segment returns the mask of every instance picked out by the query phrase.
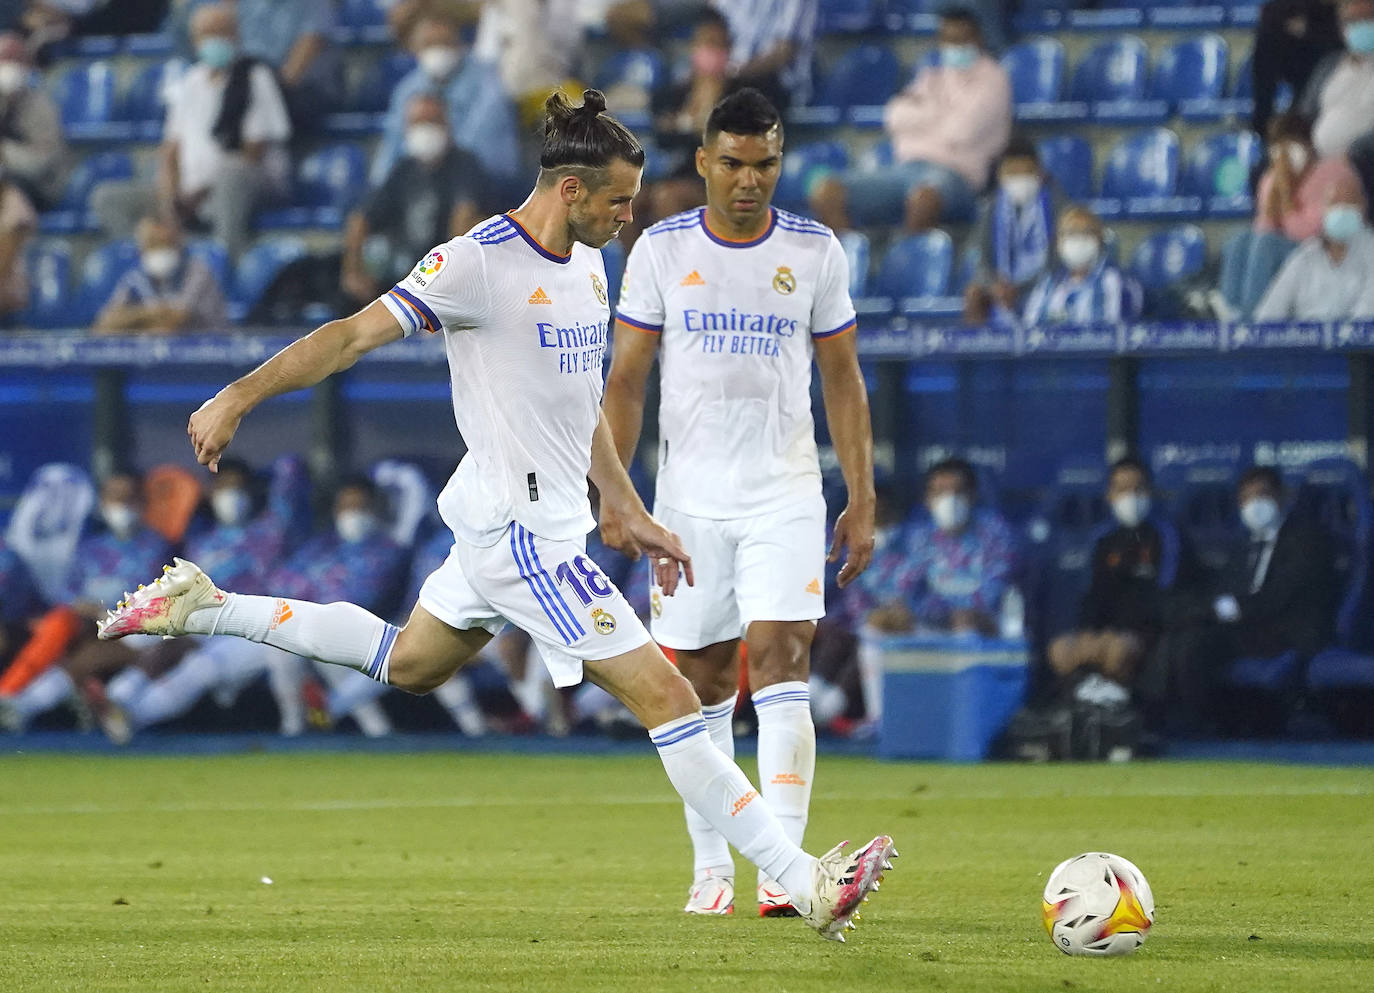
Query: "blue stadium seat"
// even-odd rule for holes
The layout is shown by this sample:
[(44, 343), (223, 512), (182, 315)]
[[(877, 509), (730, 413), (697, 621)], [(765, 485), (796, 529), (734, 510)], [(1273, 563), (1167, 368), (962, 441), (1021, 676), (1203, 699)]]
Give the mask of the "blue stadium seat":
[(1094, 208), (1101, 217), (1127, 216), (1135, 218), (1192, 216), (1201, 212), (1201, 203), (1196, 198), (1178, 197), (1179, 141), (1173, 130), (1156, 127), (1124, 136), (1110, 152), (1104, 169), (1101, 200), (1094, 202)]
[(1239, 471), (1237, 463), (1221, 460), (1208, 460), (1192, 463), (1172, 463), (1161, 468), (1155, 477), (1155, 488), (1180, 530), (1186, 537), (1203, 569), (1213, 573), (1221, 572), (1241, 529), (1235, 502), (1235, 484)]
[(1249, 177), (1263, 157), (1263, 144), (1253, 132), (1247, 130), (1231, 133), (1213, 134), (1202, 139), (1189, 153), (1181, 183), (1181, 191), (1186, 196), (1200, 198), (1207, 216), (1217, 218), (1252, 216), (1254, 210), (1253, 199), (1249, 190)]
[(416, 64), (415, 58), (407, 52), (396, 52), (382, 57), (367, 68), (360, 78), (350, 101), (350, 110), (368, 113), (379, 113), (387, 109), (392, 93), (400, 80), (414, 69)]
[(883, 105), (901, 87), (902, 71), (896, 55), (889, 47), (877, 44), (861, 44), (851, 49), (838, 59), (822, 82), (817, 99), (811, 107), (798, 109), (800, 123), (835, 124), (845, 120), (860, 126), (881, 127)]
[(1220, 35), (1210, 33), (1187, 39), (1171, 45), (1160, 54), (1155, 62), (1150, 91), (1153, 98), (1164, 100), (1182, 115), (1194, 119), (1217, 119), (1223, 114), (1222, 100), (1227, 81), (1229, 46)]
[(222, 290), (227, 294), (231, 287), (231, 268), (227, 250), (222, 244), (210, 238), (198, 238), (188, 241), (186, 247), (187, 255), (202, 260), (214, 274)]
[(608, 296), (614, 306), (618, 299), (626, 262), (626, 251), (624, 245), (619, 239), (615, 239), (603, 247), (601, 251), (606, 274)]
[(341, 225), (345, 214), (366, 190), (366, 163), (361, 149), (351, 144), (337, 144), (318, 149), (303, 160), (297, 171), (293, 206), (264, 211), (258, 215), (257, 224), (266, 230), (315, 226), (320, 227), (337, 227)]
[(1083, 138), (1072, 135), (1062, 135), (1040, 140), (1037, 145), (1040, 159), (1044, 171), (1053, 177), (1065, 195), (1074, 200), (1083, 201), (1092, 197), (1094, 186), (1093, 147)]
[(65, 241), (39, 241), (30, 245), (26, 252), (30, 294), (29, 307), (17, 317), (19, 325), (38, 328), (70, 327), (77, 323), (71, 309), (71, 248)]
[(299, 237), (276, 235), (260, 241), (242, 255), (238, 262), (235, 279), (230, 295), (229, 313), (232, 321), (241, 321), (260, 299), (273, 280), (283, 268), (305, 256), (307, 252), (304, 242)]
[(873, 26), (883, 7), (881, 0), (819, 0), (817, 15), (817, 31), (818, 35), (845, 33), (857, 33), (866, 31)]
[(1063, 101), (1066, 59), (1063, 43), (1054, 38), (1036, 38), (1010, 46), (1000, 59), (1010, 78), (1017, 119), (1043, 121), (1080, 119), (1086, 114), (1086, 105)]
[(78, 163), (69, 179), (67, 189), (55, 210), (44, 213), (40, 218), (40, 230), (44, 233), (66, 233), (93, 229), (95, 225), (89, 214), (89, 198), (93, 187), (104, 181), (133, 179), (134, 173), (133, 159), (127, 151), (111, 151), (87, 156)]
[(133, 127), (126, 122), (117, 120), (114, 67), (105, 59), (76, 64), (56, 77), (53, 83), (53, 94), (58, 106), (65, 134), (70, 140), (127, 140), (133, 137)]
[(893, 299), (896, 308), (911, 319), (942, 317), (962, 311), (962, 301), (948, 296), (954, 258), (953, 241), (944, 230), (934, 230), (921, 234), (900, 238), (890, 246), (879, 267), (873, 288), (877, 295)]
[(81, 284), (75, 298), (73, 312), (74, 323), (81, 325), (89, 324), (111, 295), (117, 282), (127, 272), (139, 265), (139, 253), (137, 245), (132, 239), (121, 239), (99, 245), (88, 254), (82, 266)]
[(133, 123), (136, 137), (142, 140), (160, 140), (166, 112), (165, 95), (168, 85), (176, 80), (186, 69), (185, 63), (178, 58), (164, 62), (154, 63), (146, 66), (136, 75), (125, 92), (121, 105), (121, 118)]
[(1147, 293), (1166, 289), (1201, 272), (1206, 263), (1206, 243), (1201, 229), (1189, 223), (1154, 233), (1139, 244), (1132, 256), (1131, 271)]
[(837, 141), (818, 141), (787, 149), (783, 157), (782, 169), (775, 195), (776, 203), (786, 209), (806, 210), (807, 204), (807, 194), (811, 184), (820, 173), (842, 170), (848, 166), (848, 154), (844, 145)]
[(621, 122), (633, 129), (649, 129), (652, 123), (648, 104), (652, 95), (666, 80), (666, 70), (662, 56), (654, 49), (616, 50), (598, 69), (594, 78), (594, 85), (605, 93), (611, 108)]
[(339, 0), (338, 5), (339, 9), (338, 16), (340, 24), (350, 27), (361, 27), (385, 25), (387, 9), (390, 5), (381, 0)]
[(1082, 597), (1090, 579), (1091, 551), (1097, 534), (1110, 519), (1110, 511), (1105, 500), (1106, 466), (1101, 460), (1071, 459), (1061, 464), (1027, 526), (1027, 559), (1031, 580), (1027, 583), (1028, 617), (1036, 619), (1034, 635), (1038, 641), (1060, 634), (1076, 625)]
[(1167, 113), (1167, 104), (1162, 101), (1147, 99), (1148, 77), (1148, 48), (1140, 38), (1128, 34), (1096, 45), (1073, 71), (1069, 94), (1070, 100), (1088, 103), (1094, 120), (1110, 123), (1122, 123), (1162, 121)]
[(939, 12), (949, 5), (940, 0), (888, 0), (880, 16), (882, 25), (890, 32), (896, 34), (933, 34), (938, 28)]

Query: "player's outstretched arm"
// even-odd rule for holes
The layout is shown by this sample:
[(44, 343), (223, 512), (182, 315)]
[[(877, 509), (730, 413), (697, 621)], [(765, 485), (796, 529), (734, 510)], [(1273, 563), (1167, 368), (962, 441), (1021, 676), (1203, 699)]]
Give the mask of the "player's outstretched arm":
[(314, 385), (331, 375), (350, 367), (365, 353), (403, 337), (402, 329), (396, 319), (379, 300), (347, 318), (329, 322), (283, 349), (250, 373), (225, 387), (191, 416), (188, 431), (198, 461), (216, 472), (220, 457), (234, 436), (242, 417), (266, 399)]
[(628, 468), (633, 460), (642, 432), (646, 388), (659, 345), (659, 335), (639, 330), (623, 323), (618, 325), (613, 345), (612, 363), (605, 386), (602, 407), (611, 431), (621, 463)]
[(850, 332), (815, 341), (814, 351), (822, 382), (823, 399), (829, 428), (848, 493), (848, 504), (836, 523), (828, 561), (836, 561), (844, 549), (846, 557), (837, 579), (842, 588), (863, 572), (871, 560), (874, 544), (875, 503), (871, 423), (867, 395), (857, 356), (856, 335)]

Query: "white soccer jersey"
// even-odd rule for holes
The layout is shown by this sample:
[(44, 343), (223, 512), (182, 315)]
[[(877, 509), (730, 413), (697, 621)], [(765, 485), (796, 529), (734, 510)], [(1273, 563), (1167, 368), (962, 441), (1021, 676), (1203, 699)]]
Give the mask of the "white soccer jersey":
[(825, 225), (775, 208), (768, 229), (753, 241), (729, 241), (708, 229), (704, 207), (662, 221), (646, 230), (631, 251), (617, 309), (617, 319), (637, 331), (661, 334), (660, 450), (656, 502), (694, 516), (723, 520), (765, 513), (820, 491), (821, 480), (811, 408), (813, 341), (855, 329), (855, 312), (848, 290), (848, 267), (839, 241)]
[(455, 419), (469, 450), (439, 497), (440, 514), (454, 533), (475, 546), (494, 544), (513, 520), (538, 537), (561, 541), (583, 536), (593, 527), (587, 482), (593, 433), (598, 422), (603, 379), (602, 364), (610, 315), (601, 252), (577, 243), (568, 257), (550, 253), (510, 216), (500, 214), (430, 252), (411, 273), (381, 298), (408, 335), (420, 330), (444, 332), (450, 368)]

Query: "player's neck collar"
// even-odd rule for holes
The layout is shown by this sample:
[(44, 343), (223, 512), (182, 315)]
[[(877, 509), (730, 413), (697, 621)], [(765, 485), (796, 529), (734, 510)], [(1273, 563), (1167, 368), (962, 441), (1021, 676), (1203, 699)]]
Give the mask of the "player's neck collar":
[(567, 264), (571, 259), (571, 252), (566, 255), (561, 255), (551, 251), (538, 242), (520, 222), (510, 214), (507, 213), (503, 215), (513, 226), (515, 230), (537, 254), (553, 262), (560, 264)]
[(708, 211), (706, 207), (700, 208), (700, 220), (702, 229), (709, 239), (722, 246), (732, 248), (747, 248), (760, 244), (770, 236), (777, 224), (777, 209), (770, 206), (769, 211), (769, 221), (764, 231), (754, 238), (743, 240), (732, 239), (718, 234), (711, 229), (708, 219)]

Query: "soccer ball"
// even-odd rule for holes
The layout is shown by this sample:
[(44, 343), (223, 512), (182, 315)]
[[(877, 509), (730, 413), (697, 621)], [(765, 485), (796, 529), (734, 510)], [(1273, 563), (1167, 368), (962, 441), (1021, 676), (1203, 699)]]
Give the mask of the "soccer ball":
[(1065, 860), (1051, 874), (1043, 893), (1042, 914), (1045, 929), (1054, 943), (1064, 954), (1107, 956), (1128, 954), (1143, 944), (1153, 922), (1154, 902), (1150, 886), (1138, 868), (1128, 860), (1110, 853), (1090, 852)]

